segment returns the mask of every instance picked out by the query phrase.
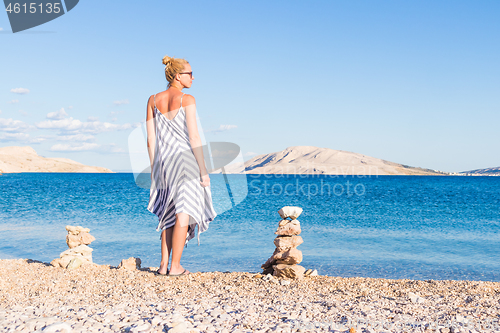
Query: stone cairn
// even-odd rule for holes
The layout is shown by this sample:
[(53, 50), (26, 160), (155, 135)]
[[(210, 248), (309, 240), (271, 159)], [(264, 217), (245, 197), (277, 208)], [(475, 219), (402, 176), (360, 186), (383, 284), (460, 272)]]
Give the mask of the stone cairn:
[(68, 269), (74, 269), (79, 267), (83, 264), (92, 263), (92, 253), (93, 249), (87, 246), (96, 239), (90, 233), (89, 235), (90, 229), (79, 226), (65, 226), (68, 233), (66, 237), (66, 242), (69, 248), (69, 249), (60, 254), (60, 258), (54, 259), (51, 263), (51, 265)]
[(271, 274), (276, 277), (281, 277), (293, 279), (300, 279), (309, 274), (305, 274), (307, 270), (302, 266), (298, 265), (302, 260), (302, 252), (296, 248), (303, 243), (302, 237), (298, 236), (301, 232), (300, 222), (296, 219), (302, 213), (303, 209), (299, 207), (286, 206), (277, 211), (282, 219), (279, 223), (278, 230), (274, 233), (278, 235), (274, 240), (276, 248), (272, 255), (261, 267), (264, 275)]

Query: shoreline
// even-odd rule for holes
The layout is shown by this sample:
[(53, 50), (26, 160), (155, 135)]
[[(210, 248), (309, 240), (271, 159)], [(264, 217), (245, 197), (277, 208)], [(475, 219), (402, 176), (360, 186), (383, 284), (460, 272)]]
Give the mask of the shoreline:
[[(277, 175), (282, 176), (297, 176), (301, 177), (308, 176), (314, 176), (318, 177), (320, 176), (337, 177), (335, 178), (344, 177), (372, 178), (385, 177), (409, 177), (413, 176), (424, 177), (500, 177), (500, 174), (427, 174), (395, 174), (391, 175), (387, 174), (383, 175), (369, 174), (347, 174), (339, 173), (335, 174), (321, 173), (250, 173), (244, 172), (246, 173), (226, 173), (226, 175), (247, 175), (252, 177), (257, 176), (273, 176)], [(111, 170), (111, 172), (70, 172), (48, 171), (35, 171), (13, 172), (4, 172), (0, 171), (0, 175), (15, 174), (40, 174), (38, 173), (47, 174), (99, 174), (134, 174), (134, 171), (115, 171)], [(219, 172), (213, 172), (208, 175), (223, 175)]]
[(163, 332), (169, 329), (173, 332), (394, 332), (432, 332), (498, 332), (500, 327), (500, 282), (445, 280), (398, 280), (371, 278), (346, 278), (320, 275), (297, 280), (273, 279), (267, 280), (254, 273), (240, 272), (199, 272), (178, 278), (155, 275), (153, 267), (136, 270), (119, 269), (108, 265), (89, 264), (74, 270), (67, 270), (29, 259), (1, 259), (0, 264), (0, 332), (12, 331), (29, 332), (37, 331), (54, 332), (59, 328), (70, 328), (72, 332)]

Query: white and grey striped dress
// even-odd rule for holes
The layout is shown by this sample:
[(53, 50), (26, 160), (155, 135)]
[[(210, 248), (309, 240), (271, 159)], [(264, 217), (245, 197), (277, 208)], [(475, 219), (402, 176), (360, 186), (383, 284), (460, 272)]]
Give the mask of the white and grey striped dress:
[(181, 106), (173, 119), (169, 120), (157, 109), (154, 96), (154, 118), (156, 134), (155, 150), (148, 210), (158, 216), (159, 222), (156, 231), (162, 231), (175, 225), (176, 219), (176, 214), (183, 212), (189, 214), (189, 224), (186, 243), (195, 236), (195, 228), (198, 224), (198, 246), (200, 233), (207, 230), (211, 221), (217, 216), (212, 204), (212, 199), (210, 186), (202, 187), (200, 183), (200, 170), (190, 144), (186, 119), (185, 109), (182, 105), (183, 94), (181, 98)]

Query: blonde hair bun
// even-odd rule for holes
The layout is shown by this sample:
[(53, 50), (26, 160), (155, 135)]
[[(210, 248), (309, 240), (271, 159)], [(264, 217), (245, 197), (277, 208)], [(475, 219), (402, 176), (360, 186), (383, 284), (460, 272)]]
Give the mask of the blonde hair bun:
[(170, 57), (166, 55), (166, 56), (163, 57), (162, 62), (163, 64), (169, 66), (167, 65), (171, 64), (174, 59), (173, 57)]

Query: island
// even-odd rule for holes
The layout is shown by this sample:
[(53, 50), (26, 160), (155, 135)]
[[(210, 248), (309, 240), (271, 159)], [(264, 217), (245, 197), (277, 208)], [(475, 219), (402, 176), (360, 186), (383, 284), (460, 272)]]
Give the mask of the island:
[(22, 147), (16, 146), (0, 148), (0, 174), (5, 173), (46, 173), (50, 172), (57, 173), (114, 173), (111, 170), (103, 167), (88, 166), (70, 159), (64, 158), (48, 158), (39, 156), (33, 148), (28, 146)]
[(224, 168), (223, 172), (220, 168), (212, 173), (219, 173), (224, 172), (230, 174), (240, 173), (253, 174), (312, 174), (339, 175), (369, 175), (373, 176), (388, 175), (447, 175), (450, 173), (435, 170), (409, 166), (372, 157), (357, 153), (326, 148), (321, 148), (313, 146), (293, 146), (285, 149), (285, 150), (257, 156), (243, 163), (237, 163), (231, 164)]

